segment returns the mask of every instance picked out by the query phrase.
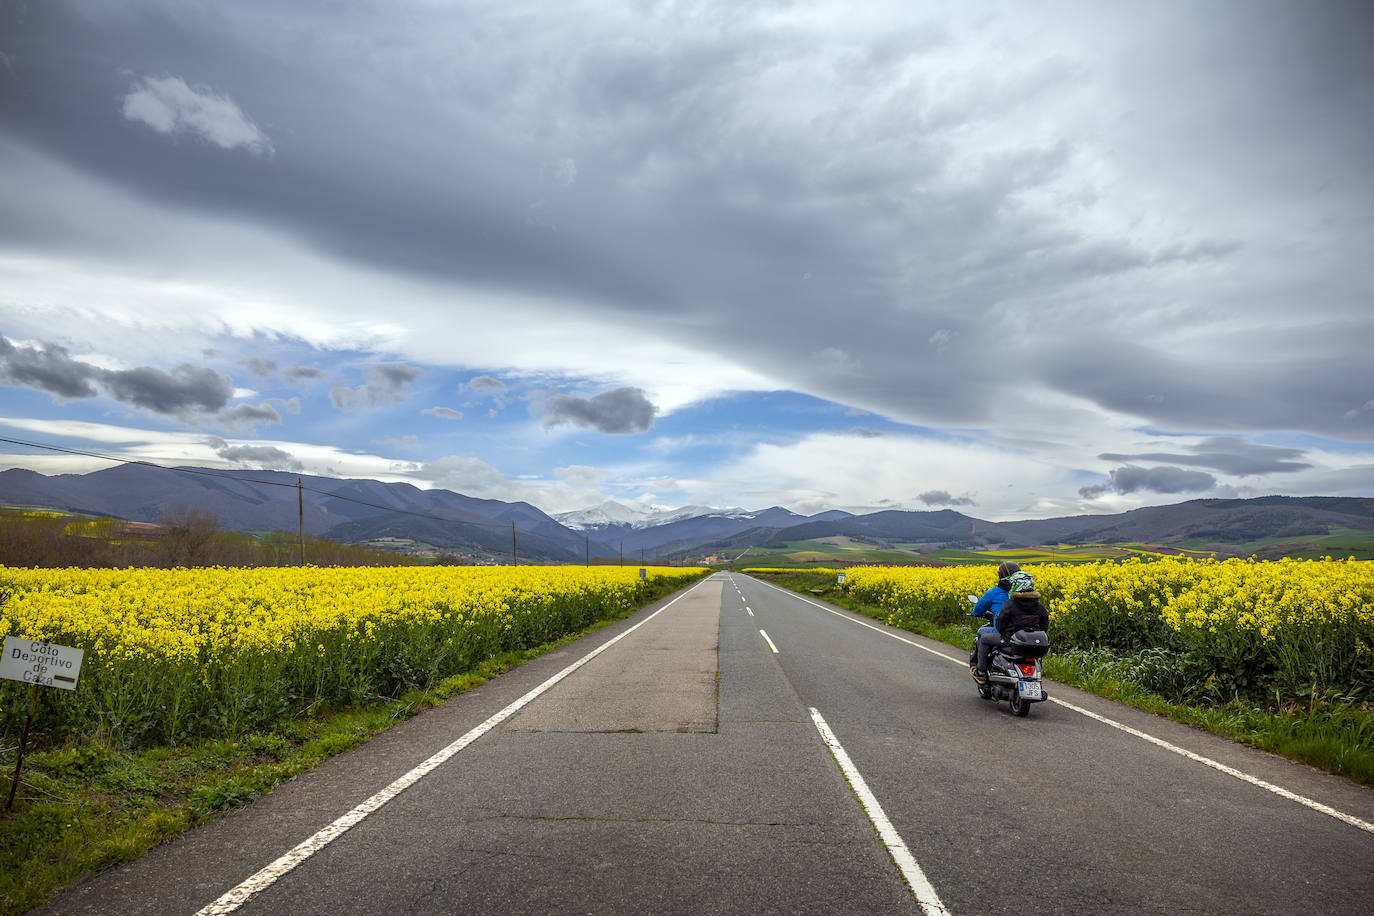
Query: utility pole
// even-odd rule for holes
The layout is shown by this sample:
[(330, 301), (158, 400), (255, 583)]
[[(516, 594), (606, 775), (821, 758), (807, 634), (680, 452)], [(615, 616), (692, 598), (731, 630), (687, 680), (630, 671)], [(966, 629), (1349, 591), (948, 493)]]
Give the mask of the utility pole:
[(512, 550), (513, 566), (518, 566), (518, 560), (516, 540), (516, 528), (513, 520), (511, 524), (512, 530)]
[(620, 566), (623, 566), (623, 538), (620, 542), (619, 563)]
[(585, 565), (589, 567), (590, 563), (589, 540), (589, 535), (584, 535), (585, 540), (586, 558)]
[(303, 527), (303, 490), (302, 479), (298, 475), (298, 532), (300, 552), (300, 565), (305, 566), (305, 557)]

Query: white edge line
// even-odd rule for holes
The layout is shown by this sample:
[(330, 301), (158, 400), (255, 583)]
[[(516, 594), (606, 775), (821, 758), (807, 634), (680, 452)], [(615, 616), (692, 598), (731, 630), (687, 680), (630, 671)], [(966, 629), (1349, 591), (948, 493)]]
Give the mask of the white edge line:
[(774, 654), (779, 654), (779, 651), (776, 646), (768, 635), (763, 629), (758, 630)]
[[(1104, 716), (1055, 697), (1049, 697), (1048, 701), (1064, 707), (1187, 758), (1321, 813), (1332, 817), (1366, 832), (1374, 833), (1374, 824), (1238, 770), (1220, 762), (1185, 749)], [(836, 616), (921, 649), (929, 653), (964, 666), (966, 660), (950, 657), (944, 653), (919, 644), (882, 627), (875, 626), (770, 583), (755, 580)]]
[(928, 916), (944, 916), (948, 913), (928, 879), (899, 835), (849, 756), (817, 709), (810, 707), (809, 712), (818, 731), (856, 795), (861, 805), (921, 907)]
[(1374, 824), (1363, 820), (1250, 775), (1212, 759), (1198, 754), (1096, 713), (1063, 700), (1051, 696), (1050, 701), (1177, 754), (1290, 800), (1337, 819), (1366, 832), (1374, 833)]
[(463, 749), (598, 655), (648, 622), (698, 587), (693, 586), (639, 622), (566, 667), (459, 738), (374, 795), (311, 836), (285, 854), (197, 912), (196, 916), (218, 916), (232, 912), (253, 896), (266, 888)]

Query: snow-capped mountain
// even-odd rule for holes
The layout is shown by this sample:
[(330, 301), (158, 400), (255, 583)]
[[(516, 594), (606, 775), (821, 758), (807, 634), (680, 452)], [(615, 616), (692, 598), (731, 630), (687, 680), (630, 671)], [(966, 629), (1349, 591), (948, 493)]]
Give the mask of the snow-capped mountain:
[(583, 531), (599, 531), (610, 528), (620, 528), (632, 530), (645, 529), (701, 517), (747, 520), (754, 518), (758, 513), (736, 508), (718, 508), (694, 505), (677, 508), (668, 508), (656, 506), (648, 508), (636, 508), (613, 501), (607, 501), (595, 507), (558, 514), (553, 517), (566, 527)]

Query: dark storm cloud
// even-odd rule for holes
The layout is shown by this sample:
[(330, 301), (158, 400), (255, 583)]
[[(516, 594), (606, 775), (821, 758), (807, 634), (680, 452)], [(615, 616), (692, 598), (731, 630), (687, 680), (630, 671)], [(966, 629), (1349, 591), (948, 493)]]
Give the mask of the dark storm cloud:
[(545, 426), (571, 425), (589, 427), (608, 434), (628, 434), (645, 431), (652, 426), (657, 410), (641, 389), (626, 387), (602, 393), (590, 398), (562, 395), (551, 396), (544, 402)]
[(938, 490), (930, 490), (917, 495), (918, 500), (926, 506), (971, 506), (976, 504), (970, 497), (954, 497), (946, 491)]
[(1202, 472), (1167, 466), (1148, 468), (1127, 466), (1110, 471), (1108, 482), (1079, 488), (1080, 496), (1091, 499), (1110, 493), (1126, 495), (1138, 492), (1147, 492), (1163, 494), (1175, 494), (1206, 491), (1216, 487), (1216, 480), (1212, 475)]
[(303, 469), (302, 463), (294, 459), (292, 455), (284, 450), (271, 446), (230, 446), (221, 440), (212, 440), (212, 446), (220, 457), (236, 463), (253, 464), (268, 469), (298, 471)]
[[(1087, 329), (1074, 341), (1045, 341), (1024, 371), (1045, 381), (1050, 387), (1091, 400), (1104, 408), (1145, 418), (1161, 429), (1281, 430), (1306, 429), (1350, 439), (1374, 439), (1374, 413), (1349, 413), (1374, 386), (1374, 366), (1357, 347), (1348, 346), (1346, 341), (1366, 337), (1369, 322), (1365, 314), (1353, 310), (1348, 316), (1307, 327), (1284, 329), (1282, 346), (1265, 329), (1231, 331), (1225, 345), (1258, 356), (1235, 358), (1221, 349), (1207, 360), (1187, 360), (1165, 347), (1109, 338)], [(1245, 454), (1231, 455), (1227, 464), (1245, 464)]]
[(282, 417), (269, 403), (265, 402), (257, 406), (246, 404), (240, 404), (222, 411), (218, 416), (221, 421), (232, 426), (248, 426), (263, 423), (282, 423)]
[(1104, 453), (1097, 457), (1104, 460), (1121, 462), (1140, 461), (1167, 462), (1183, 465), (1208, 468), (1232, 475), (1239, 476), (1298, 472), (1312, 467), (1311, 463), (1294, 460), (1305, 456), (1304, 450), (1262, 445), (1231, 437), (1213, 437), (1188, 447), (1193, 454), (1184, 454), (1163, 452), (1131, 454)]
[(293, 365), (282, 371), (282, 376), (288, 381), (298, 381), (302, 379), (317, 379), (325, 377), (325, 373), (321, 370), (317, 368), (301, 366), (297, 364)]
[(334, 386), (330, 393), (332, 403), (340, 410), (357, 412), (369, 410), (387, 404), (404, 402), (409, 395), (410, 386), (425, 373), (418, 367), (401, 364), (377, 364), (369, 370), (367, 383), (354, 388), (343, 385)]
[(38, 347), (19, 347), (0, 335), (0, 379), (11, 384), (39, 389), (62, 398), (78, 399), (96, 396), (97, 392), (91, 383), (98, 370), (88, 364), (71, 359), (66, 349), (51, 343), (40, 343)]
[(210, 369), (183, 364), (168, 372), (150, 367), (100, 372), (100, 381), (115, 399), (164, 414), (179, 414), (191, 411), (216, 411), (224, 407), (232, 395), (233, 388), (229, 378)]
[(169, 372), (149, 366), (125, 370), (106, 370), (71, 358), (65, 348), (42, 342), (36, 347), (20, 347), (0, 336), (0, 377), (10, 383), (39, 389), (62, 398), (84, 398), (97, 396), (97, 383), (115, 400), (164, 414), (179, 415), (196, 411), (217, 411), (226, 405), (233, 391), (229, 378), (210, 369), (183, 364)]
[[(613, 21), (582, 10), (512, 4), (413, 8), (405, 18), (362, 4), (243, 3), (213, 10), (169, 3), (0, 6), (0, 48), (9, 64), (0, 102), (4, 134), (132, 192), (189, 211), (224, 213), (302, 237), (317, 249), (387, 272), (424, 275), (561, 301), (582, 315), (633, 321), (642, 330), (677, 336), (688, 313), (728, 358), (797, 389), (908, 421), (994, 425), (1008, 396), (1040, 385), (1165, 429), (1297, 429), (1374, 440), (1374, 411), (1360, 410), (1374, 384), (1367, 358), (1368, 288), (1363, 269), (1374, 192), (1374, 97), (1367, 12), (1359, 3), (1270, 8), (1260, 17), (1243, 2), (1171, 7), (1134, 19), (1127, 6), (1063, 3), (1025, 16), (1063, 22), (1059, 45), (1025, 59), (1003, 53), (988, 67), (954, 26), (896, 3), (866, 32), (841, 9), (818, 7), (817, 26), (778, 26), (770, 10), (705, 8), (691, 22), (632, 9)], [(65, 250), (95, 244), (74, 227), (62, 232), (38, 200), (0, 234)], [(1235, 326), (1262, 328), (1301, 309), (1311, 328), (1232, 345)], [(1160, 333), (1205, 322), (1208, 343), (1185, 355)], [(342, 409), (372, 407), (387, 389), (335, 387)], [(816, 355), (838, 340), (861, 371), (842, 372)], [(1222, 454), (1171, 461), (1219, 470), (1242, 466), (1242, 456)], [(1020, 111), (1046, 131), (995, 131)], [(1294, 250), (1293, 237), (1304, 244), (1276, 276), (1270, 252)], [(960, 137), (997, 136), (961, 154)], [(922, 66), (942, 54), (967, 70)], [(1166, 223), (1154, 241), (1138, 227)], [(1142, 316), (1114, 326), (1105, 314)]]

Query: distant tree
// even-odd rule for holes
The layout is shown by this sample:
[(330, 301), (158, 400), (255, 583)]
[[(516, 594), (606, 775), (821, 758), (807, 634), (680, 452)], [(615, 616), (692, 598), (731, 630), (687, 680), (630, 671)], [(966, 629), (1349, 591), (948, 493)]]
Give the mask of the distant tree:
[(178, 507), (164, 512), (159, 519), (163, 532), (158, 544), (158, 554), (166, 566), (181, 566), (186, 567), (207, 565), (218, 529), (217, 519), (214, 514), (185, 507)]

